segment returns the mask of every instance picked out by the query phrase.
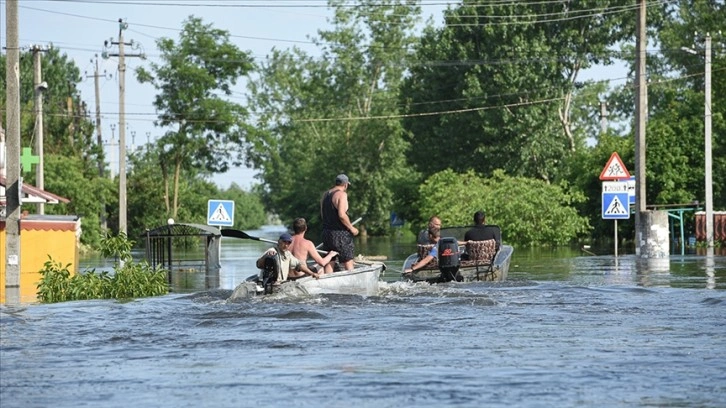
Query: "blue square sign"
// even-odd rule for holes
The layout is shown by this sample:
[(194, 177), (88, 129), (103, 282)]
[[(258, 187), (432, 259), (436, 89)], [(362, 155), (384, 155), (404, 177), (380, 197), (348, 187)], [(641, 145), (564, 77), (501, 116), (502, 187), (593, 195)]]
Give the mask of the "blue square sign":
[(629, 200), (628, 192), (610, 193), (602, 193), (602, 219), (630, 219)]
[(216, 200), (210, 199), (208, 202), (208, 208), (207, 225), (216, 226), (234, 226), (234, 209), (235, 203), (231, 200)]

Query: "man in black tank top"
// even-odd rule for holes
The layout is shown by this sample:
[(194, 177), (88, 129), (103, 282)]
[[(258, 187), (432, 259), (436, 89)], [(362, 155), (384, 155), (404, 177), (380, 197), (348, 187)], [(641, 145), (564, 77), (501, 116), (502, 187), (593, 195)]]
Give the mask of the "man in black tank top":
[(339, 261), (347, 271), (354, 269), (354, 246), (353, 237), (359, 234), (358, 229), (352, 225), (347, 213), (348, 209), (347, 189), (350, 184), (348, 177), (344, 174), (339, 174), (335, 180), (335, 186), (323, 194), (321, 201), (322, 237), (324, 250), (329, 251), (333, 250), (338, 252)]

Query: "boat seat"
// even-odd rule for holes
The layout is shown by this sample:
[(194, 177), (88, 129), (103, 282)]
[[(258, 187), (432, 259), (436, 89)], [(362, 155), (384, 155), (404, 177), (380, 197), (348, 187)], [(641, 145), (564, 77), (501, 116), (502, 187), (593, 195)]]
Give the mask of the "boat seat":
[(476, 268), (477, 277), (480, 279), (480, 273), (485, 275), (489, 274), (493, 274), (493, 264), (496, 253), (496, 239), (488, 239), (490, 240), (478, 241), (467, 241), (465, 245), (468, 256), (468, 259), (460, 261), (460, 267), (472, 267)]

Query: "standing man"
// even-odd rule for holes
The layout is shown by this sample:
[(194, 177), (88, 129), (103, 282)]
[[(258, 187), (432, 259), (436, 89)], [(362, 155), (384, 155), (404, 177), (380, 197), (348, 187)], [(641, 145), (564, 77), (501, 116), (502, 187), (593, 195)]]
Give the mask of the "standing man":
[(317, 263), (309, 269), (319, 273), (324, 270), (324, 274), (333, 272), (333, 266), (331, 262), (332, 258), (339, 254), (335, 251), (329, 251), (325, 258), (321, 257), (312, 241), (306, 239), (304, 235), (307, 230), (307, 226), (305, 218), (296, 218), (293, 223), (293, 241), (290, 250), (295, 258), (299, 260), (303, 263), (307, 263), (309, 256)]
[(335, 186), (325, 192), (321, 200), (321, 216), (323, 224), (322, 231), (323, 249), (329, 251), (336, 251), (339, 255), (339, 262), (344, 265), (345, 270), (352, 270), (354, 267), (354, 246), (353, 237), (358, 235), (359, 231), (351, 222), (347, 213), (348, 207), (347, 189), (350, 184), (349, 179), (346, 174), (339, 174), (335, 180)]

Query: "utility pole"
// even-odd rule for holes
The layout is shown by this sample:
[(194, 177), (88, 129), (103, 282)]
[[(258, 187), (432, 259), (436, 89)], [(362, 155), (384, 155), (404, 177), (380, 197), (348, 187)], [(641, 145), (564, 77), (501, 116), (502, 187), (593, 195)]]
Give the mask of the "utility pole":
[(126, 70), (125, 57), (139, 57), (144, 58), (144, 54), (125, 54), (124, 48), (126, 45), (134, 47), (133, 41), (125, 43), (123, 37), (123, 31), (128, 28), (128, 23), (124, 22), (123, 19), (119, 19), (119, 33), (118, 42), (111, 39), (104, 42), (104, 46), (117, 45), (119, 50), (117, 54), (103, 52), (104, 59), (110, 56), (115, 56), (119, 57), (119, 63), (118, 67), (119, 73), (119, 234), (127, 235), (127, 215), (126, 172), (125, 119), (125, 74)]
[[(714, 243), (713, 204), (712, 160), (712, 126), (711, 85), (711, 73), (712, 43), (710, 33), (706, 33), (704, 40), (705, 46), (704, 55), (705, 59), (704, 86), (705, 101), (704, 106), (704, 134), (705, 140), (704, 147), (705, 169), (704, 167), (705, 179), (705, 214), (706, 240), (708, 248), (713, 248)], [(680, 49), (694, 55), (699, 55), (696, 50), (684, 46)]]
[(101, 147), (101, 151), (99, 155), (98, 162), (99, 176), (103, 177), (105, 166), (104, 159), (105, 161), (105, 153), (103, 149), (103, 143), (101, 121), (100, 92), (99, 78), (107, 78), (108, 76), (106, 72), (99, 74), (99, 66), (98, 57), (97, 54), (95, 60), (91, 60), (95, 63), (94, 75), (86, 75), (86, 78), (94, 78), (95, 96), (95, 102), (96, 106), (95, 108), (96, 118), (95, 122), (96, 126), (97, 140), (98, 145)]
[[(95, 93), (95, 102), (97, 142), (100, 150), (98, 158), (98, 163), (99, 177), (103, 178), (105, 167), (105, 152), (102, 134), (101, 119), (100, 96), (100, 91), (99, 78), (102, 77), (106, 78), (108, 76), (104, 70), (103, 76), (99, 74), (99, 68), (98, 55), (95, 56), (95, 70), (93, 75), (86, 75), (87, 78), (92, 77), (94, 78)], [(107, 228), (107, 224), (105, 208), (105, 203), (102, 203), (103, 207), (100, 214), (100, 220), (101, 228), (105, 230)]]
[(111, 122), (110, 126), (112, 135), (108, 142), (110, 157), (109, 156), (110, 176), (111, 181), (115, 176), (115, 172), (118, 169), (114, 169), (114, 165), (117, 161), (114, 156), (113, 152), (116, 145), (117, 147), (115, 136), (115, 132), (116, 124)]
[(605, 101), (601, 101), (600, 104), (600, 118), (601, 130), (601, 134), (605, 134), (607, 131), (607, 119), (608, 115), (607, 108), (607, 102)]
[(712, 167), (712, 137), (711, 133), (712, 127), (711, 84), (711, 35), (707, 33), (705, 39), (705, 115), (704, 119), (705, 131), (705, 202), (706, 232), (707, 248), (714, 248), (713, 198)]
[[(43, 94), (48, 88), (47, 83), (42, 82), (42, 68), (41, 59), (42, 53), (48, 50), (34, 44), (32, 48), (34, 67), (34, 87), (35, 123), (35, 141), (36, 153), (39, 157), (39, 161), (36, 167), (36, 187), (42, 190), (44, 189), (44, 133), (43, 110)], [(37, 203), (37, 210), (39, 214), (44, 214), (44, 203)]]
[(643, 231), (641, 223), (641, 216), (646, 210), (646, 148), (645, 139), (647, 112), (646, 54), (647, 35), (646, 18), (646, 0), (639, 0), (638, 20), (636, 26), (636, 98), (635, 121), (636, 128), (635, 133), (635, 161), (636, 185), (635, 228), (636, 236), (635, 249), (636, 255), (641, 255), (641, 246), (645, 245), (647, 231)]
[(20, 303), (20, 237), (19, 233), (20, 221), (20, 188), (21, 184), (20, 175), (20, 90), (19, 77), (20, 73), (19, 60), (18, 0), (6, 0), (6, 80), (7, 146), (6, 154), (7, 160), (6, 193), (6, 237), (5, 300), (7, 305), (16, 305)]

